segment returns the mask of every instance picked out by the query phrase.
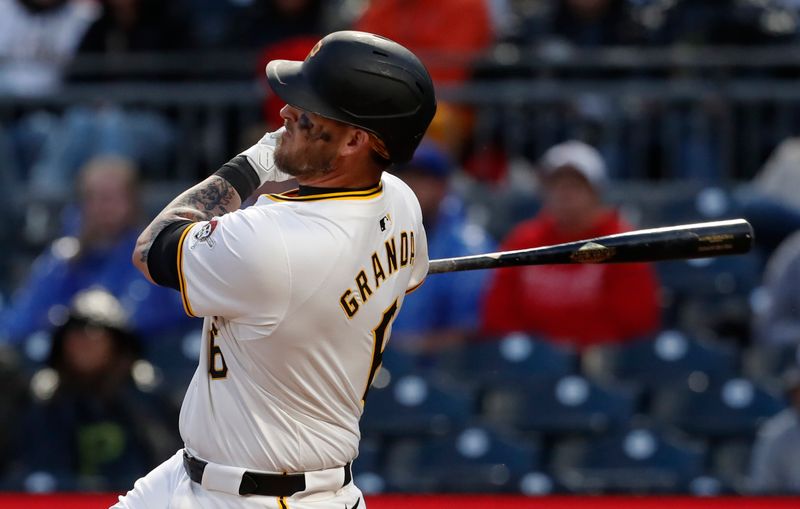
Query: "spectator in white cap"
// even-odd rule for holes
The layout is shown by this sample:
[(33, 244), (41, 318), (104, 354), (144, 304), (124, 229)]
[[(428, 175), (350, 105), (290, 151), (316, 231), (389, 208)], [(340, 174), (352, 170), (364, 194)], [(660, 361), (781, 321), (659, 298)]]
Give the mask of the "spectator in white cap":
[[(645, 336), (658, 329), (660, 318), (657, 283), (653, 269), (645, 264), (605, 265), (595, 264), (577, 265), (533, 266), (494, 270), (482, 316), (482, 329), (490, 337), (518, 331), (529, 333), (581, 349), (594, 344), (622, 341)], [(535, 217), (518, 225), (503, 242), (500, 250), (515, 250), (574, 241), (619, 233), (630, 229), (617, 212), (603, 204), (602, 192), (607, 183), (607, 175), (603, 158), (595, 148), (578, 141), (568, 141), (548, 149), (540, 161), (539, 174), (542, 185), (542, 209)]]
[(602, 201), (602, 193), (607, 181), (607, 173), (603, 158), (596, 149), (582, 142), (573, 140), (556, 145), (546, 151), (539, 166), (540, 178), (543, 188), (543, 204), (561, 232), (583, 231), (595, 223), (598, 218), (608, 212)]

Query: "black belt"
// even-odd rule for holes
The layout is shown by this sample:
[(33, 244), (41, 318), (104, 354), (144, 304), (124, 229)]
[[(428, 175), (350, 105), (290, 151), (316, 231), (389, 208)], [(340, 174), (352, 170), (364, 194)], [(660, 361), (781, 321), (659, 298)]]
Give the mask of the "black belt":
[[(291, 474), (274, 474), (245, 471), (239, 487), (239, 495), (258, 495), (280, 497), (289, 497), (306, 489), (306, 483), (305, 474), (301, 473)], [(207, 462), (193, 457), (184, 450), (183, 455), (183, 462), (185, 470), (192, 481), (201, 484), (203, 475)], [(352, 481), (351, 464), (349, 461), (344, 467), (344, 480), (342, 487), (347, 485)]]

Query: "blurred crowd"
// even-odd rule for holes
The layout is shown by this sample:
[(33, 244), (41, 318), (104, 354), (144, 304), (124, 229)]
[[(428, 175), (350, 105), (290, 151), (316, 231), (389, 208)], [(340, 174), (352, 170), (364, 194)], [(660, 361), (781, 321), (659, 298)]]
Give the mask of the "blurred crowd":
[[(583, 64), (561, 67), (556, 63), (611, 47), (642, 49), (796, 48), (800, 40), (800, 2), (787, 0), (0, 0), (0, 187), (3, 191), (0, 263), (0, 415), (0, 489), (39, 492), (58, 490), (123, 490), (180, 446), (176, 415), (199, 351), (199, 323), (185, 316), (178, 293), (150, 285), (129, 263), (142, 224), (184, 183), (170, 169), (189, 160), (190, 177), (203, 177), (225, 161), (205, 153), (210, 145), (231, 156), (251, 138), (280, 125), (278, 100), (264, 91), (263, 64), (275, 58), (303, 59), (322, 34), (348, 28), (386, 35), (421, 55), (442, 94), (434, 124), (411, 162), (392, 168), (420, 198), (431, 259), (550, 245), (673, 223), (747, 217), (756, 230), (756, 249), (746, 256), (653, 264), (536, 266), (432, 276), (404, 302), (363, 420), (364, 445), (353, 470), (363, 491), (496, 491), (529, 493), (800, 493), (800, 180), (800, 127), (795, 104), (752, 120), (751, 110), (725, 111), (711, 95), (695, 103), (643, 104), (580, 94), (557, 111), (492, 98), (492, 84), (582, 80), (613, 86), (621, 77), (667, 81), (692, 75), (677, 63), (659, 69)], [(164, 100), (158, 90), (168, 84), (187, 91), (198, 82), (240, 83), (256, 90), (245, 118), (209, 110), (210, 125), (232, 125), (233, 129), (186, 130), (204, 119), (182, 113), (180, 99)], [(792, 65), (737, 70), (735, 63), (703, 80), (796, 78)], [(121, 83), (142, 94), (130, 102), (109, 93)], [(665, 123), (664, 135), (642, 136), (655, 117)], [(751, 126), (722, 139), (740, 115)], [(642, 147), (636, 162), (622, 150), (630, 144)], [(769, 133), (754, 143), (753, 129)], [(215, 73), (202, 71), (213, 60)]]

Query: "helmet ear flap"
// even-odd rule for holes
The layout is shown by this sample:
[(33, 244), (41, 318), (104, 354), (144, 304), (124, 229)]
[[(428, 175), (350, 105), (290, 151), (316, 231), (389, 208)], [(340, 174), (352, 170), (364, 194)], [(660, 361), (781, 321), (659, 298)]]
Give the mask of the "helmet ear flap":
[(374, 136), (373, 148), (378, 155), (393, 162), (404, 162), (411, 159), (436, 111), (436, 102), (433, 84), (427, 69), (412, 52), (391, 40), (369, 33), (353, 31), (343, 31), (330, 34), (319, 41), (303, 62), (279, 60), (269, 62), (266, 71), (271, 88), (284, 101), (320, 115), (362, 128)]

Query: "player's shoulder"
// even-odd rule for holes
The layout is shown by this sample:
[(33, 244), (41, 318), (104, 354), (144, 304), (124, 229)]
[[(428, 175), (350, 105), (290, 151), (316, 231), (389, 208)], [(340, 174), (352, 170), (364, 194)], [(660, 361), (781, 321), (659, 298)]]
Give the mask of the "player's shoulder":
[(415, 194), (409, 186), (400, 178), (386, 171), (382, 175), (381, 180), (384, 190), (384, 194), (388, 199), (402, 201), (407, 203), (415, 207), (418, 207), (418, 201)]
[(381, 180), (382, 184), (386, 190), (390, 190), (405, 193), (413, 193), (408, 185), (401, 179), (395, 175), (386, 171), (382, 172)]
[(203, 221), (195, 224), (188, 238), (190, 247), (197, 242), (204, 242), (211, 243), (215, 239), (225, 239), (226, 243), (233, 242), (239, 244), (243, 243), (254, 244), (263, 237), (262, 233), (278, 227), (279, 223), (276, 216), (263, 208), (251, 206), (214, 217), (208, 221)]

